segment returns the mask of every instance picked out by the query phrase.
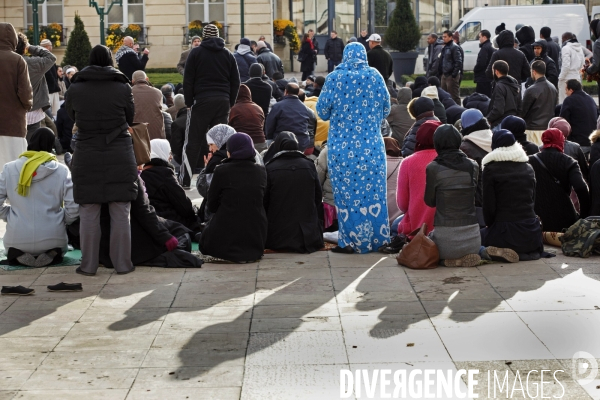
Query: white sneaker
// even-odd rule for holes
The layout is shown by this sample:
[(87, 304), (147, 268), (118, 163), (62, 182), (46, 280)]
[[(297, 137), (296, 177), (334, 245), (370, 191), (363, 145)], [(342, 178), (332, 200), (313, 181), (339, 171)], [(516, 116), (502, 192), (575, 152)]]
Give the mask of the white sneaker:
[(324, 232), (323, 235), (324, 241), (335, 244), (339, 243), (338, 242), (338, 231), (334, 231), (336, 232)]

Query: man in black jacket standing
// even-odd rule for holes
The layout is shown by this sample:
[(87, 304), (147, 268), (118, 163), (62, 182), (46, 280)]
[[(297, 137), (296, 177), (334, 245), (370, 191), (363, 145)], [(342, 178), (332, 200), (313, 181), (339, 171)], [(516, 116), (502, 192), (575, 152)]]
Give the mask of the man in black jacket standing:
[(142, 59), (139, 58), (137, 52), (133, 49), (134, 41), (132, 37), (128, 36), (123, 39), (123, 45), (118, 50), (115, 55), (115, 59), (118, 65), (120, 71), (124, 74), (131, 80), (134, 72), (140, 70), (145, 72), (145, 67), (150, 58), (148, 56), (149, 52), (148, 48), (144, 49)]
[(567, 96), (563, 102), (561, 109), (560, 116), (569, 122), (571, 126), (571, 133), (568, 139), (573, 142), (578, 143), (585, 154), (589, 154), (591, 145), (589, 137), (592, 132), (596, 129), (596, 122), (598, 118), (598, 109), (593, 98), (583, 91), (581, 83), (576, 79), (571, 79), (566, 82), (566, 92)]
[(362, 29), (360, 33), (360, 35), (357, 40), (360, 43), (364, 46), (367, 52), (370, 50), (368, 41), (369, 37), (368, 32), (366, 29)]
[(506, 116), (513, 115), (519, 115), (521, 108), (521, 85), (513, 77), (508, 75), (509, 71), (509, 64), (503, 60), (499, 60), (494, 62), (492, 67), (496, 81), (489, 105), (489, 110), (486, 117), (491, 127), (499, 125)]
[(525, 55), (520, 51), (514, 48), (515, 40), (513, 32), (508, 30), (504, 30), (498, 35), (496, 39), (499, 49), (493, 53), (487, 68), (486, 74), (489, 78), (493, 78), (492, 66), (496, 60), (502, 60), (508, 63), (509, 69), (509, 75), (516, 79), (519, 84), (527, 79), (530, 75), (530, 66)]
[(556, 66), (560, 69), (560, 61), (561, 49), (560, 45), (553, 41), (551, 37), (551, 28), (546, 26), (540, 29), (540, 36), (539, 34), (541, 40), (545, 40), (547, 43), (547, 53), (550, 58), (554, 61)]
[[(540, 60), (544, 62), (546, 66), (546, 79), (554, 85), (558, 89), (559, 72), (557, 66), (551, 58), (547, 54), (547, 42), (544, 40), (540, 40), (533, 43), (533, 48), (535, 57), (531, 64), (536, 61)], [(526, 82), (526, 87), (530, 87), (533, 82), (532, 78), (528, 78)]]
[(335, 67), (341, 63), (343, 56), (344, 45), (343, 40), (337, 37), (337, 31), (332, 31), (330, 35), (330, 39), (327, 40), (324, 50), (325, 57), (328, 62), (328, 73), (332, 72), (335, 68)]
[(460, 105), (460, 74), (463, 62), (460, 49), (453, 39), (451, 30), (445, 30), (442, 36), (445, 45), (440, 54), (439, 70), (438, 70), (441, 77), (441, 83), (442, 89), (448, 92), (456, 103)]
[(429, 77), (436, 77), (440, 78), (439, 73), (439, 56), (444, 46), (444, 42), (439, 38), (437, 34), (431, 33), (427, 38), (428, 45), (427, 56), (428, 54), (426, 76)]
[(225, 47), (223, 39), (219, 37), (219, 31), (215, 25), (209, 24), (203, 28), (203, 40), (200, 45), (192, 50), (189, 54), (184, 72), (183, 88), (186, 106), (191, 107), (191, 117), (186, 134), (183, 153), (183, 163), (180, 173), (180, 181), (183, 187), (190, 187), (191, 177), (199, 159), (208, 153), (206, 134), (209, 129), (218, 124), (227, 124), (230, 108), (235, 104), (240, 84), (239, 73), (235, 59), (231, 52)]
[(544, 61), (537, 60), (532, 63), (531, 70), (531, 75), (535, 83), (525, 91), (523, 98), (521, 116), (526, 122), (526, 133), (529, 141), (538, 145), (542, 145), (541, 136), (548, 126), (549, 121), (554, 117), (554, 110), (558, 102), (558, 90), (545, 78), (546, 68)]
[(370, 51), (368, 51), (367, 56), (369, 66), (378, 70), (386, 82), (389, 80), (393, 72), (393, 62), (389, 53), (381, 47), (381, 36), (377, 34), (372, 34), (368, 40)]
[(479, 34), (480, 49), (474, 69), (474, 81), (476, 84), (476, 92), (491, 97), (492, 93), (492, 80), (485, 73), (490, 60), (495, 50), (490, 40), (491, 36), (490, 32), (487, 30), (482, 30)]

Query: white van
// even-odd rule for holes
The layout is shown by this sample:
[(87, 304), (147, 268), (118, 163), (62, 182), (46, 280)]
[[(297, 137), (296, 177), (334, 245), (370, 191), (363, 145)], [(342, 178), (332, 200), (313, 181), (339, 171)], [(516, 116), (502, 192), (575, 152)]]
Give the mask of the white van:
[(476, 7), (465, 15), (454, 27), (452, 31), (459, 31), (461, 45), (465, 53), (464, 70), (472, 71), (475, 65), (479, 49), (478, 33), (482, 30), (489, 30), (493, 38), (497, 26), (505, 22), (506, 29), (515, 32), (515, 25), (520, 24), (532, 26), (538, 39), (541, 27), (547, 26), (551, 28), (553, 36), (557, 36), (560, 44), (563, 32), (571, 32), (575, 34), (579, 42), (584, 46), (591, 46), (588, 15), (585, 6), (581, 4), (561, 5), (513, 6), (493, 7)]

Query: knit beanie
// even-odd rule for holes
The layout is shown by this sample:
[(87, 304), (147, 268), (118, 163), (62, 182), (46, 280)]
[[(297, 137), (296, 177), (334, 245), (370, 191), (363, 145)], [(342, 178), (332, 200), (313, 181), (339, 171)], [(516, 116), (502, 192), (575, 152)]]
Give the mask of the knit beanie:
[(505, 129), (501, 129), (493, 133), (491, 146), (492, 150), (501, 147), (509, 147), (515, 144), (516, 140), (513, 134), (509, 131)]
[(426, 120), (418, 129), (415, 138), (416, 139), (415, 152), (428, 149), (433, 149), (434, 147), (433, 138), (434, 134), (438, 127), (442, 125), (441, 121), (430, 120)]
[(262, 48), (266, 48), (267, 47), (264, 41), (258, 41), (256, 46), (256, 50), (258, 50)]
[(427, 97), (420, 97), (415, 100), (413, 106), (415, 114), (414, 115), (415, 118), (424, 113), (429, 111), (433, 112), (434, 110), (434, 105), (433, 100)]
[(250, 136), (245, 133), (240, 132), (233, 135), (228, 139), (227, 144), (227, 150), (229, 153), (231, 159), (247, 159), (254, 158), (255, 152), (253, 142)]
[(554, 117), (556, 118), (553, 118), (549, 121), (548, 128), (555, 128), (560, 130), (563, 134), (566, 140), (570, 134), (572, 130), (571, 126), (567, 120), (563, 118), (559, 117)]
[(176, 110), (178, 111), (186, 107), (184, 95), (180, 94), (177, 94), (174, 98), (174, 105)]
[(262, 68), (260, 64), (256, 63), (255, 63), (251, 65), (249, 69), (249, 75), (251, 78), (258, 77), (262, 77)]
[(240, 40), (240, 44), (243, 45), (251, 46), (251, 43), (249, 39), (247, 38), (243, 38)]
[(475, 124), (485, 117), (483, 115), (478, 109), (467, 109), (461, 116), (461, 120), (462, 128), (465, 129)]
[(202, 32), (203, 38), (219, 37), (219, 32), (218, 28), (214, 25), (213, 24), (209, 24), (204, 27)]
[(201, 40), (201, 37), (196, 35), (194, 35), (191, 39), (192, 44), (194, 41), (195, 40)]
[(526, 122), (522, 118), (515, 116), (506, 116), (502, 121), (500, 125), (501, 129), (509, 130), (517, 140), (527, 139), (525, 134), (526, 128)]
[(547, 130), (542, 134), (543, 149), (552, 148), (557, 149), (562, 152), (564, 151), (564, 143), (565, 139), (563, 133), (559, 129), (551, 128)]
[(505, 30), (506, 30), (505, 23), (501, 23), (500, 25), (495, 28), (495, 34), (497, 35), (501, 32)]

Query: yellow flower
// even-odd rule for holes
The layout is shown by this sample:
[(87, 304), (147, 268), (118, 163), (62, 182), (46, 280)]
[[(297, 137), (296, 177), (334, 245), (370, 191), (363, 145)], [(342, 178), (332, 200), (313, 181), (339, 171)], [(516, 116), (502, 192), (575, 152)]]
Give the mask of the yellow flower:
[(139, 31), (137, 32), (141, 31), (141, 27), (139, 25), (135, 24), (129, 24), (128, 28), (132, 31)]
[(110, 25), (109, 29), (114, 30), (120, 29), (120, 24), (114, 24)]
[(56, 40), (55, 43), (55, 47), (60, 47), (61, 43), (60, 40)]
[(198, 20), (193, 20), (195, 21), (191, 21), (188, 26), (189, 29), (200, 28), (202, 28), (202, 21)]

